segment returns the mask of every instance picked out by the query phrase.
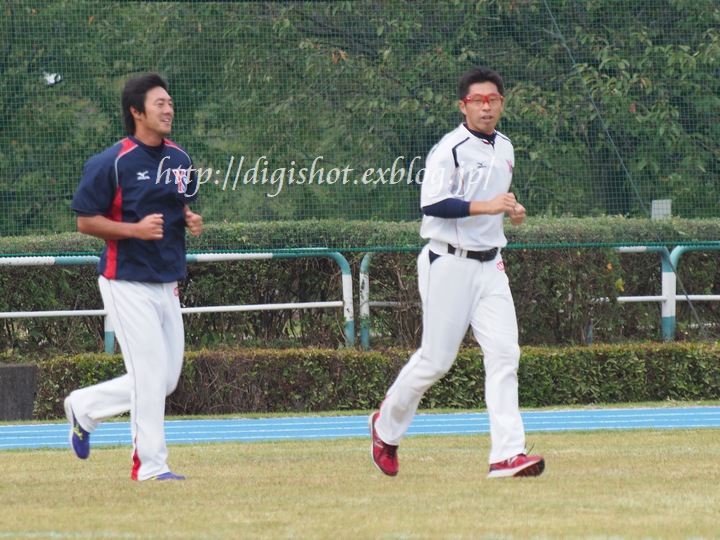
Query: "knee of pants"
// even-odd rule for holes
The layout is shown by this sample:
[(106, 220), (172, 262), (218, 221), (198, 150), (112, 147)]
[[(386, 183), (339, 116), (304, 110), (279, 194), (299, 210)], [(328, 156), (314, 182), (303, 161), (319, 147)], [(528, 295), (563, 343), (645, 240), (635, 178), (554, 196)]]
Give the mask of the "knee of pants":
[(173, 393), (176, 389), (178, 385), (182, 375), (182, 367), (183, 363), (181, 358), (179, 365), (170, 370), (166, 375), (166, 397)]
[(166, 397), (173, 393), (176, 389), (179, 383), (181, 377), (181, 373), (179, 373), (175, 375), (171, 374), (170, 373), (166, 382)]
[(485, 367), (487, 372), (492, 371), (516, 370), (519, 366), (520, 352), (519, 346), (516, 345), (503, 348), (503, 350), (487, 351), (483, 351), (484, 361)]
[(429, 385), (439, 380), (449, 371), (453, 364), (456, 356), (442, 355), (443, 356), (431, 358), (424, 357), (419, 366), (420, 375), (427, 383)]
[(178, 386), (179, 380), (175, 380), (177, 381), (168, 381), (167, 385), (166, 386), (166, 396), (168, 396), (174, 392)]
[(519, 357), (521, 353), (517, 337), (497, 335), (487, 336), (475, 334), (476, 340), (480, 345), (485, 356), (494, 356), (508, 358)]
[(515, 344), (509, 345), (500, 353), (506, 363), (511, 363), (514, 365), (518, 365), (521, 354), (520, 348), (518, 344), (514, 343)]

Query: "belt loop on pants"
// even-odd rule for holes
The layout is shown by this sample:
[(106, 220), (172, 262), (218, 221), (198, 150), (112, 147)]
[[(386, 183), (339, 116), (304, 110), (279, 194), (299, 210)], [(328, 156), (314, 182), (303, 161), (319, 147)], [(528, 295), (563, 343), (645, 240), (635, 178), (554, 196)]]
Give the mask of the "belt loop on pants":
[(460, 249), (448, 244), (447, 247), (447, 253), (461, 257), (476, 260), (482, 262), (486, 262), (494, 260), (498, 252), (498, 247), (483, 251), (469, 251)]

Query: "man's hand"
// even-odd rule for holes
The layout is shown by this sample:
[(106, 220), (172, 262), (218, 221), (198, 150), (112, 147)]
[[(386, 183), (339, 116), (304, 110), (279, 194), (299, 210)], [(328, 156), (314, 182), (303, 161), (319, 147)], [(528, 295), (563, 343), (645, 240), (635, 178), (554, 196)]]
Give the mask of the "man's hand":
[(502, 193), (487, 201), (472, 201), (470, 208), (470, 215), (479, 215), (483, 214), (490, 215), (495, 215), (505, 213), (509, 215), (512, 225), (519, 225), (524, 221), (526, 212), (525, 208), (517, 201), (513, 193)]
[(142, 240), (159, 240), (163, 238), (163, 225), (164, 219), (162, 214), (150, 214), (146, 216), (136, 224), (135, 233), (135, 237)]
[(189, 231), (192, 236), (198, 236), (201, 234), (203, 226), (203, 221), (201, 216), (191, 211), (190, 207), (186, 204), (184, 208), (184, 213), (185, 221)]
[(509, 212), (509, 217), (512, 225), (519, 225), (523, 223), (525, 219), (526, 215), (526, 210), (521, 204), (517, 203), (514, 208), (513, 211)]
[(517, 204), (514, 194), (510, 193), (503, 193), (496, 196), (492, 199), (488, 201), (471, 201), (470, 214), (473, 215), (481, 215), (479, 214), (493, 215), (505, 213), (509, 214), (513, 212)]

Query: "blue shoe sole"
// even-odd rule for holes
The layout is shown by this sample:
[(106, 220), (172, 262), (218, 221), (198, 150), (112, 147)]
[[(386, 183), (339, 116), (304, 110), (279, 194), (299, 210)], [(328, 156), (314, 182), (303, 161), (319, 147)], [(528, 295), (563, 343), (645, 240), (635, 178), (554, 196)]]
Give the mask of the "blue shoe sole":
[[(64, 402), (64, 407), (66, 416), (70, 425), (70, 430), (69, 439), (70, 445), (78, 458), (83, 459), (88, 459), (90, 452), (90, 447), (89, 438), (90, 434), (86, 431), (76, 422), (72, 408), (68, 398), (66, 398)], [(75, 431), (76, 429), (80, 430), (85, 438), (85, 441), (81, 440), (77, 435)]]
[(152, 478), (150, 479), (158, 481), (177, 480), (185, 480), (186, 478), (187, 477), (181, 475), (177, 475), (171, 472), (167, 472)]

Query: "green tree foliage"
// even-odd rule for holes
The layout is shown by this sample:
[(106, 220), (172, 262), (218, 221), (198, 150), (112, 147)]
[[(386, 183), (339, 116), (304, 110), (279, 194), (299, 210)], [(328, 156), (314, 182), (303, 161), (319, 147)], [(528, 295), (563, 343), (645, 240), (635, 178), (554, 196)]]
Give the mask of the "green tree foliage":
[[(123, 137), (118, 94), (128, 77), (151, 70), (167, 75), (176, 107), (174, 139), (192, 152), (203, 178), (201, 210), (208, 222), (317, 219), (418, 220), (418, 195), (424, 156), (442, 135), (462, 120), (457, 108), (456, 81), (465, 68), (483, 63), (497, 69), (506, 79), (506, 111), (500, 128), (516, 145), (515, 190), (532, 215), (598, 216), (604, 214), (647, 217), (652, 199), (673, 199), (673, 214), (684, 217), (717, 217), (720, 189), (720, 5), (714, 0), (594, 0), (586, 3), (569, 0), (434, 0), (374, 2), (134, 2), (6, 0), (0, 3), (0, 145), (0, 235), (12, 235), (73, 230), (75, 220), (68, 206), (86, 158)], [(298, 184), (303, 167), (307, 180)]]

